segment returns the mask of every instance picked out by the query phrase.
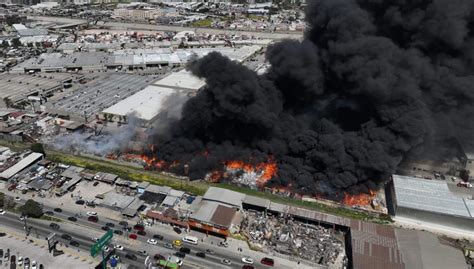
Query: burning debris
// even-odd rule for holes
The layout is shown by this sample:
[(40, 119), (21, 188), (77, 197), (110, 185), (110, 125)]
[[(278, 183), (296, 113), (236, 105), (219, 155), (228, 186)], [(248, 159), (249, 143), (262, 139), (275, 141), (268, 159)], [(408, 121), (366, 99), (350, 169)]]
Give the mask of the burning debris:
[(245, 217), (242, 223), (241, 229), (243, 233), (249, 240), (251, 244), (261, 247), (264, 251), (275, 252), (294, 257), (314, 263), (325, 265), (334, 264), (339, 255), (345, 255), (344, 244), (343, 242), (344, 234), (335, 234), (332, 230), (319, 226), (301, 223), (285, 217), (266, 216), (264, 213), (248, 212)]
[[(473, 130), (473, 121), (466, 121), (474, 112), (474, 49), (474, 1), (461, 0), (454, 5), (448, 0), (406, 1), (330, 0), (309, 1), (306, 17), (309, 27), (303, 41), (288, 40), (269, 46), (266, 57), (271, 66), (266, 74), (260, 75), (216, 53), (211, 53), (191, 64), (190, 69), (195, 75), (206, 80), (206, 87), (184, 105), (181, 119), (171, 124), (170, 130), (156, 134), (153, 143), (156, 149), (148, 154), (168, 163), (177, 162), (170, 172), (187, 175), (192, 179), (203, 179), (210, 173), (215, 177), (228, 172), (225, 160), (236, 160), (256, 166), (272, 155), (278, 171), (269, 181), (259, 180), (267, 186), (291, 186), (294, 192), (314, 196), (318, 195), (342, 201), (346, 194), (354, 195), (378, 189), (390, 176), (403, 158), (424, 151), (435, 138), (450, 137), (467, 137)], [(235, 180), (258, 187), (258, 171), (242, 168), (246, 175), (238, 174)]]

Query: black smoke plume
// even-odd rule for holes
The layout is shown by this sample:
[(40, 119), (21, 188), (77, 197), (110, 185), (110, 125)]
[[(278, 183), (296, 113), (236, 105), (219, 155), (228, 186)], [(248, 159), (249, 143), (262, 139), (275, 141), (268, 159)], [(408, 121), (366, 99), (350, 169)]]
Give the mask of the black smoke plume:
[(158, 158), (169, 162), (180, 161), (171, 169), (178, 173), (187, 173), (192, 178), (202, 178), (210, 171), (222, 169), (224, 160), (239, 160), (256, 163), (271, 157), (278, 162), (278, 175), (267, 184), (277, 186), (290, 186), (295, 191), (308, 194), (319, 194), (340, 197), (345, 192), (353, 194), (378, 188), (396, 169), (402, 159), (415, 152), (422, 152), (426, 146), (440, 138), (457, 137), (465, 138), (473, 131), (474, 69), (474, 1), (470, 0), (315, 0), (309, 1), (306, 17), (309, 27), (303, 41), (282, 41), (269, 47), (265, 55), (271, 67), (267, 73), (260, 75), (214, 52), (191, 64), (190, 68), (194, 74), (206, 80), (207, 86), (184, 105), (181, 119), (173, 124), (169, 134), (156, 134), (155, 141)]

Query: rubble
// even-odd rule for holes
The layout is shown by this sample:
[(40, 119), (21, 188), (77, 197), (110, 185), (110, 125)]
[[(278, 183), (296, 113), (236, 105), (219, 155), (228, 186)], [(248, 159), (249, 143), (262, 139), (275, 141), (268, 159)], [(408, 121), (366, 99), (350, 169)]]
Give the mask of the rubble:
[(250, 244), (260, 248), (264, 251), (269, 252), (274, 252), (294, 257), (297, 257), (308, 262), (316, 263), (322, 265), (327, 265), (334, 264), (340, 255), (345, 255), (344, 243), (344, 234), (321, 226), (299, 222), (289, 217), (284, 217), (268, 215), (260, 212), (248, 211), (242, 223), (241, 231), (249, 240)]

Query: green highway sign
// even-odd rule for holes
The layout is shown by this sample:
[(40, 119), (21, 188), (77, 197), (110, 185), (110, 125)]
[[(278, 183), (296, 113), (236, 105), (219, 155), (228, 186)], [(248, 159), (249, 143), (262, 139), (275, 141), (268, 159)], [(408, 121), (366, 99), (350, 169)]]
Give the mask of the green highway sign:
[(103, 247), (109, 243), (112, 238), (113, 234), (112, 230), (108, 230), (94, 245), (92, 245), (90, 252), (92, 257), (95, 257), (101, 251)]

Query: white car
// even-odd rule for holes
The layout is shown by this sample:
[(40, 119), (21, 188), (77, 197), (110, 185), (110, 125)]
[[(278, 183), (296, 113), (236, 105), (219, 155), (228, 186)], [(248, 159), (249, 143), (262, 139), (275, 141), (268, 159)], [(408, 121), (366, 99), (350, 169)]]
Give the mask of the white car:
[(110, 250), (111, 249), (107, 246), (106, 245), (103, 249), (104, 252), (109, 252)]
[(243, 257), (241, 261), (246, 264), (250, 264), (250, 265), (254, 263), (253, 259), (249, 257)]
[(14, 198), (15, 201), (20, 201), (21, 199), (21, 198), (17, 196), (17, 197)]
[(5, 213), (6, 212), (2, 209), (0, 209), (0, 215), (4, 215)]
[(33, 260), (31, 264), (31, 269), (37, 269), (37, 265), (36, 261)]
[(23, 260), (22, 256), (19, 256), (18, 259), (17, 265), (20, 266), (24, 265), (23, 264)]
[(120, 245), (116, 245), (115, 244), (114, 249), (121, 250), (125, 249), (124, 248), (124, 247)]
[(157, 240), (151, 238), (147, 240), (147, 243), (152, 245), (156, 245), (158, 243)]
[(222, 264), (231, 265), (231, 261), (227, 259), (225, 259), (221, 260), (221, 262)]
[(87, 212), (86, 215), (89, 216), (97, 216), (97, 212), (94, 212), (90, 211), (92, 212)]

